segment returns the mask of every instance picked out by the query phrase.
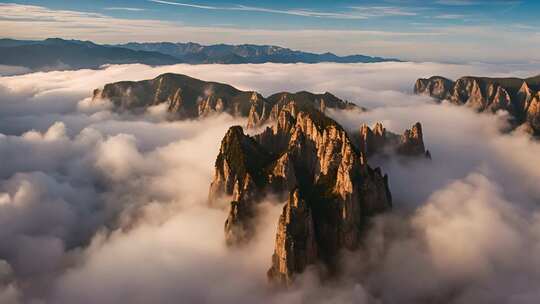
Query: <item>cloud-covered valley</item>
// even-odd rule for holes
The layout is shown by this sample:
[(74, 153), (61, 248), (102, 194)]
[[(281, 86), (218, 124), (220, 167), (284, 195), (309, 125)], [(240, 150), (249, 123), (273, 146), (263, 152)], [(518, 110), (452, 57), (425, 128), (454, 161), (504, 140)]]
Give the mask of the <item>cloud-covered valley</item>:
[[(505, 116), (478, 114), (464, 107), (434, 104), (429, 98), (411, 95), (415, 79), (438, 74), (453, 78), (472, 74), (486, 76), (532, 76), (539, 66), (454, 65), (431, 63), (380, 63), (376, 64), (344, 64), (184, 65), (153, 67), (138, 65), (109, 66), (99, 70), (58, 71), (0, 77), (0, 292), (0, 303), (213, 303), (252, 302), (277, 303), (537, 303), (540, 299), (540, 189), (540, 144), (521, 132), (505, 133)], [(244, 90), (256, 90), (265, 96), (279, 91), (327, 91), (371, 110), (364, 112), (331, 112), (332, 116), (346, 128), (354, 131), (363, 123), (382, 121), (387, 129), (398, 132), (418, 121), (423, 123), (425, 141), (434, 158), (431, 162), (381, 158), (371, 160), (389, 174), (394, 210), (375, 219), (366, 242), (358, 252), (343, 252), (344, 274), (335, 281), (321, 283), (309, 270), (289, 291), (270, 290), (266, 281), (281, 204), (270, 197), (262, 206), (261, 229), (249, 246), (233, 250), (225, 246), (223, 232), (226, 209), (208, 207), (206, 200), (220, 141), (229, 127), (246, 121), (225, 114), (194, 121), (168, 121), (159, 106), (141, 115), (112, 112), (107, 102), (91, 102), (92, 90), (112, 81), (149, 79), (166, 72), (182, 73), (196, 78), (227, 83)]]

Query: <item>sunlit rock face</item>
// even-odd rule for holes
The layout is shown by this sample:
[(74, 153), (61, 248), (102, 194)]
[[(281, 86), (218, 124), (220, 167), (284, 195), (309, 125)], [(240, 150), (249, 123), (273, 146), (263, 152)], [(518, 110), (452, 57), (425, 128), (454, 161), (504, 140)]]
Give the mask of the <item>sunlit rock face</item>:
[(226, 84), (202, 81), (185, 75), (166, 73), (153, 79), (135, 82), (127, 81), (106, 84), (103, 89), (94, 90), (94, 98), (109, 99), (117, 111), (143, 111), (149, 107), (166, 103), (168, 112), (177, 118), (192, 118), (204, 116), (214, 113), (226, 112), (236, 116), (247, 116), (253, 102), (264, 102), (263, 98), (255, 92), (244, 92)]
[(296, 274), (303, 272), (308, 266), (322, 263), (333, 269), (339, 251), (343, 249), (354, 250), (359, 246), (370, 217), (391, 208), (392, 202), (387, 176), (378, 168), (368, 166), (368, 156), (391, 148), (398, 154), (416, 156), (425, 154), (421, 124), (417, 124), (400, 136), (386, 131), (382, 124), (377, 124), (373, 130), (363, 125), (359, 136), (348, 134), (337, 122), (325, 115), (327, 109), (362, 109), (329, 93), (317, 94), (304, 91), (295, 93), (281, 92), (266, 98), (255, 92), (241, 91), (229, 85), (199, 80), (184, 75), (164, 74), (151, 80), (112, 83), (94, 92), (94, 99), (109, 99), (116, 111), (141, 112), (152, 106), (165, 104), (172, 119), (185, 119), (209, 116), (215, 113), (226, 113), (247, 118), (246, 128), (253, 129), (268, 126), (256, 135), (248, 136), (240, 126), (231, 127), (224, 136), (216, 159), (214, 176), (209, 189), (209, 200), (211, 205), (224, 199), (229, 201), (229, 210), (224, 226), (226, 243), (231, 246), (238, 246), (250, 241), (256, 232), (257, 206), (269, 193), (281, 201), (287, 200), (277, 227), (275, 248), (268, 276), (270, 281), (283, 285), (291, 285)]
[(378, 122), (371, 128), (365, 124), (361, 125), (359, 132), (353, 132), (351, 135), (354, 144), (358, 146), (360, 153), (366, 158), (379, 154), (387, 155), (391, 154), (395, 154), (412, 157), (424, 156), (431, 159), (431, 153), (426, 149), (424, 144), (422, 126), (420, 122), (415, 123), (410, 129), (405, 130), (403, 134), (399, 135), (386, 130), (382, 123)]
[(318, 251), (312, 211), (307, 205), (305, 200), (301, 196), (298, 189), (291, 193), (288, 201), (283, 208), (283, 211), (279, 219), (276, 237), (275, 251), (272, 257), (272, 265), (268, 272), (268, 278), (273, 282), (283, 285), (291, 284), (295, 273), (299, 273), (305, 270), (308, 265), (316, 263), (318, 258)]
[(540, 113), (538, 107), (538, 101), (540, 98), (540, 76), (531, 77), (526, 79), (512, 78), (461, 77), (456, 82), (437, 75), (427, 79), (418, 79), (413, 90), (417, 94), (427, 95), (439, 100), (447, 100), (458, 105), (466, 105), (471, 107), (480, 112), (496, 112), (500, 110), (507, 111), (511, 116), (511, 122), (514, 127), (521, 126), (525, 129), (536, 135), (540, 135)]
[(299, 107), (306, 109), (315, 109), (324, 111), (326, 108), (343, 109), (356, 107), (354, 104), (344, 101), (329, 93), (317, 94), (306, 92), (291, 93), (283, 92), (265, 98), (256, 92), (242, 91), (224, 83), (209, 82), (178, 74), (167, 73), (150, 80), (145, 80), (136, 82), (126, 81), (107, 84), (101, 89), (94, 90), (94, 100), (101, 99), (110, 100), (115, 110), (120, 111), (143, 112), (149, 107), (163, 104), (167, 105), (167, 110), (172, 119), (186, 119), (206, 116), (217, 113), (228, 113), (235, 116), (248, 118), (247, 127), (252, 128), (261, 126), (271, 119), (276, 119), (280, 109), (290, 101), (294, 99)]
[(271, 282), (289, 285), (296, 274), (300, 273), (309, 265), (321, 262), (331, 265), (340, 249), (354, 249), (358, 247), (363, 232), (370, 217), (391, 207), (391, 197), (388, 185), (388, 177), (378, 169), (371, 168), (356, 146), (351, 141), (348, 134), (339, 124), (322, 113), (319, 109), (305, 108), (294, 99), (286, 99), (288, 95), (281, 95), (280, 102), (275, 105), (272, 112), (274, 124), (253, 137), (244, 134), (241, 127), (231, 127), (223, 139), (216, 162), (215, 175), (210, 187), (210, 201), (215, 200), (223, 195), (233, 197), (225, 225), (225, 234), (228, 245), (247, 243), (254, 232), (253, 222), (257, 215), (255, 206), (267, 192), (289, 197), (278, 224), (274, 254), (268, 275)]

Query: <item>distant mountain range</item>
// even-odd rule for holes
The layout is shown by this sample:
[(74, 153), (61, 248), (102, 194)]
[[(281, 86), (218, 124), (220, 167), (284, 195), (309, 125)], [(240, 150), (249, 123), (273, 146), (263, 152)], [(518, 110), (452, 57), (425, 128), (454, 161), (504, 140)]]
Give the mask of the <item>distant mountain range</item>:
[(0, 65), (20, 66), (35, 70), (55, 70), (89, 68), (97, 68), (105, 64), (123, 64), (138, 63), (152, 65), (164, 65), (180, 63), (199, 64), (221, 63), (226, 64), (257, 63), (314, 63), (325, 62), (348, 63), (365, 63), (391, 61), (399, 61), (395, 59), (390, 59), (360, 55), (353, 55), (341, 57), (331, 53), (318, 54), (298, 51), (275, 46), (247, 45), (228, 45), (222, 44), (206, 46), (195, 43), (171, 43), (167, 42), (153, 43), (130, 43), (119, 45), (101, 45), (89, 41), (67, 40), (56, 38), (51, 38), (41, 41), (5, 39), (0, 39)]
[(178, 58), (183, 62), (195, 64), (204, 63), (224, 63), (229, 64), (252, 63), (265, 63), (269, 62), (278, 63), (317, 63), (324, 62), (347, 63), (366, 63), (390, 61), (399, 61), (396, 59), (391, 59), (361, 55), (338, 56), (332, 53), (317, 54), (293, 50), (277, 46), (267, 45), (255, 45), (251, 44), (235, 45), (219, 44), (206, 46), (195, 43), (178, 43), (160, 42), (158, 43), (129, 43), (115, 46), (123, 47), (139, 51), (147, 51), (163, 53)]
[(25, 41), (6, 39), (0, 39), (0, 64), (4, 65), (21, 66), (36, 70), (56, 70), (90, 68), (96, 68), (105, 64), (118, 64), (139, 63), (153, 65), (177, 64), (179, 60), (171, 56), (155, 52), (136, 51), (124, 48), (99, 45), (88, 41), (66, 40), (54, 38), (50, 38), (42, 41)]

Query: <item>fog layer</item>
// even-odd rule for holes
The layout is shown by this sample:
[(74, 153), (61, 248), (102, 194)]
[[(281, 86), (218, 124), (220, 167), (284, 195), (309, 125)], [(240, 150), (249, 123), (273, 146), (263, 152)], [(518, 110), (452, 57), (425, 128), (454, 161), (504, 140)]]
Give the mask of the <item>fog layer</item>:
[[(449, 65), (430, 63), (383, 63), (379, 64), (255, 65), (180, 65), (154, 68), (141, 65), (110, 66), (100, 70), (38, 73), (0, 77), (0, 247), (0, 303), (224, 303), (243, 302), (290, 303), (537, 303), (540, 299), (540, 214), (539, 209), (540, 145), (519, 132), (503, 134), (506, 116), (481, 114), (448, 104), (438, 105), (427, 98), (410, 95), (416, 78), (439, 74), (454, 78), (470, 74), (490, 76), (531, 76), (536, 66)], [(268, 288), (265, 273), (270, 264), (280, 203), (269, 197), (262, 205), (261, 231), (252, 243), (243, 249), (226, 249), (223, 237), (224, 209), (207, 207), (206, 200), (220, 141), (229, 126), (246, 122), (226, 114), (195, 121), (167, 122), (159, 106), (140, 116), (112, 113), (107, 101), (91, 102), (92, 90), (112, 81), (149, 79), (165, 72), (184, 73), (197, 78), (228, 83), (244, 90), (255, 90), (265, 95), (281, 91), (327, 91), (372, 110), (365, 112), (330, 112), (331, 116), (351, 130), (380, 121), (391, 131), (400, 132), (417, 121), (423, 122), (424, 139), (433, 157), (432, 162), (382, 158), (370, 160), (389, 174), (395, 209), (375, 219), (365, 244), (358, 252), (343, 252), (343, 275), (332, 282), (321, 283), (311, 270), (302, 275), (291, 290), (279, 292)]]

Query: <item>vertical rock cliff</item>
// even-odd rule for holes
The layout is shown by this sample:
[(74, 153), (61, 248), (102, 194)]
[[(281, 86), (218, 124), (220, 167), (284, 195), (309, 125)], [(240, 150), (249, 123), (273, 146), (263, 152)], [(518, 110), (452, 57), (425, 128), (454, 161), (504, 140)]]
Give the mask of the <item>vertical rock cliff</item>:
[(511, 117), (511, 122), (514, 127), (522, 126), (535, 135), (540, 135), (540, 113), (538, 110), (538, 101), (540, 98), (540, 76), (533, 77), (525, 79), (512, 78), (463, 77), (455, 81), (438, 76), (434, 76), (427, 79), (418, 79), (413, 90), (417, 94), (427, 95), (439, 100), (446, 100), (458, 105), (465, 105), (471, 107), (480, 112), (496, 112), (500, 110), (507, 111)]
[(430, 152), (426, 149), (424, 144), (422, 126), (420, 122), (415, 123), (411, 128), (406, 130), (401, 136), (388, 131), (384, 127), (382, 123), (377, 122), (372, 129), (364, 123), (360, 128), (360, 132), (352, 134), (352, 139), (358, 147), (363, 156), (368, 158), (376, 154), (384, 154), (395, 153), (404, 156), (409, 156), (413, 157), (420, 156), (431, 158)]
[(216, 163), (216, 173), (210, 189), (210, 200), (224, 195), (231, 198), (229, 215), (225, 225), (225, 233), (228, 244), (233, 245), (248, 241), (256, 227), (252, 224), (257, 216), (254, 206), (268, 193), (285, 194), (288, 198), (279, 221), (274, 254), (268, 276), (271, 281), (282, 284), (290, 284), (296, 274), (300, 273), (309, 265), (318, 262), (334, 265), (334, 260), (340, 250), (357, 248), (370, 217), (391, 208), (391, 196), (388, 185), (388, 177), (379, 170), (371, 168), (360, 151), (351, 141), (348, 134), (341, 126), (318, 109), (304, 107), (294, 99), (287, 99), (287, 95), (282, 95), (271, 111), (273, 125), (254, 137), (246, 136), (240, 127), (232, 127), (223, 139)]
[(295, 274), (303, 272), (308, 266), (317, 262), (318, 256), (316, 236), (312, 212), (303, 198), (301, 198), (299, 191), (297, 190), (291, 193), (288, 201), (283, 208), (283, 212), (279, 219), (276, 240), (275, 250), (272, 256), (272, 263), (271, 267), (268, 271), (268, 278), (273, 282), (282, 285), (288, 285), (292, 283)]
[(341, 109), (355, 108), (354, 104), (344, 101), (329, 93), (315, 94), (305, 91), (294, 93), (282, 92), (265, 98), (256, 92), (242, 91), (223, 83), (204, 81), (179, 74), (165, 73), (153, 79), (134, 82), (130, 81), (125, 81), (107, 84), (101, 89), (94, 90), (93, 100), (104, 99), (111, 101), (114, 110), (120, 111), (143, 112), (149, 107), (157, 105), (166, 104), (170, 119), (187, 119), (207, 116), (218, 113), (226, 113), (238, 117), (248, 117), (247, 128), (255, 128), (276, 120), (281, 108), (293, 100), (299, 108), (306, 110), (316, 109), (324, 112), (326, 108)]

